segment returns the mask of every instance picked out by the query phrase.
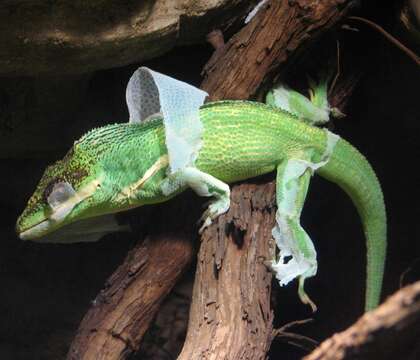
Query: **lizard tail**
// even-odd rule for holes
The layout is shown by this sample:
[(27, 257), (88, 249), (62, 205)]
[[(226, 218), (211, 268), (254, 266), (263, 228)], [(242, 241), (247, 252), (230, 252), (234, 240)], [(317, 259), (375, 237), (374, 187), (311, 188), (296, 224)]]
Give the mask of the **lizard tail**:
[(350, 197), (355, 205), (361, 218), (366, 238), (367, 256), (367, 273), (365, 303), (365, 311), (369, 311), (377, 306), (380, 300), (386, 254), (387, 238), (386, 234), (387, 230), (386, 213), (383, 196), (380, 184), (374, 171), (369, 163), (361, 153), (345, 140), (340, 139), (336, 145), (329, 161), (326, 165), (317, 170), (318, 174), (340, 186)]

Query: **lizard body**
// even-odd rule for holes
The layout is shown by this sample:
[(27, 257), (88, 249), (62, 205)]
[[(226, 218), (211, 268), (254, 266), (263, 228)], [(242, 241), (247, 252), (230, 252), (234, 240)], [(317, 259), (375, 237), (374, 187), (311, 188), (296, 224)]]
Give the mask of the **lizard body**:
[[(163, 121), (159, 116), (144, 123), (115, 124), (92, 130), (76, 142), (65, 158), (47, 169), (27, 207), (17, 222), (17, 231), (22, 239), (37, 240), (66, 225), (82, 220), (121, 211), (138, 206), (166, 201), (191, 186), (200, 196), (213, 196), (218, 199), (217, 206), (208, 210), (212, 218), (228, 209), (229, 189), (225, 184), (249, 178), (277, 170), (277, 200), (280, 212), (287, 216), (279, 215), (278, 222), (300, 245), (304, 256), (310, 258), (313, 251), (298, 221), (310, 179), (314, 171), (323, 177), (339, 185), (353, 200), (362, 221), (367, 243), (367, 277), (366, 310), (374, 308), (379, 302), (386, 248), (386, 217), (381, 187), (373, 170), (365, 158), (349, 142), (337, 137), (331, 137), (328, 131), (307, 124), (288, 112), (260, 103), (240, 101), (224, 101), (204, 105), (198, 110), (203, 127), (202, 146), (195, 161), (195, 166), (177, 177), (168, 176), (168, 160)], [(303, 279), (316, 273), (316, 265), (308, 264), (308, 270), (300, 278), (299, 294), (304, 302), (310, 302), (303, 290)], [(308, 163), (324, 165), (308, 167)]]

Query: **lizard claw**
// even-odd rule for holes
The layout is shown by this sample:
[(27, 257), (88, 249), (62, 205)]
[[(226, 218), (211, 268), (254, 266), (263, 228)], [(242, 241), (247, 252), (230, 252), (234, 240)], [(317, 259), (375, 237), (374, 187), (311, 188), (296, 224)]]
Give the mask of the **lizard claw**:
[(212, 222), (215, 219), (220, 215), (228, 211), (230, 205), (230, 201), (229, 197), (221, 197), (215, 201), (211, 201), (210, 204), (204, 212), (199, 221), (199, 223), (202, 222), (202, 224), (199, 230), (199, 234), (203, 234), (202, 233), (206, 227), (207, 228)]

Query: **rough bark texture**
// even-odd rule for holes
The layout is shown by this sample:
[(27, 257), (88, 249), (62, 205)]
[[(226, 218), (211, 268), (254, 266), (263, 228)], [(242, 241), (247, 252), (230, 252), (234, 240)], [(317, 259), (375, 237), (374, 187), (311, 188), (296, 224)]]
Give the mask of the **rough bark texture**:
[(191, 246), (188, 241), (175, 235), (146, 239), (145, 244), (139, 244), (128, 254), (128, 258), (111, 277), (105, 287), (93, 302), (93, 306), (80, 324), (80, 330), (72, 344), (67, 359), (125, 359), (127, 355), (137, 350), (140, 340), (147, 329), (161, 303), (190, 262), (192, 253)]
[(224, 27), (245, 16), (253, 1), (187, 0), (151, 0), (135, 1), (131, 0), (117, 1), (113, 0), (71, 1), (52, 1), (45, 0), (35, 1), (19, 0), (17, 1), (2, 1), (0, 5), (0, 18), (8, 20), (0, 22), (0, 37), (2, 45), (0, 49), (0, 73), (15, 76), (49, 74), (77, 74), (144, 61), (168, 51), (176, 45), (202, 41), (205, 35), (215, 26)]
[(98, 295), (80, 325), (76, 336), (71, 345), (67, 358), (74, 360), (87, 359), (124, 359), (134, 352), (138, 350), (140, 342), (159, 308), (162, 301), (170, 291), (191, 262), (193, 255), (191, 239), (194, 220), (193, 216), (180, 222), (172, 215), (179, 211), (186, 212), (187, 207), (194, 210), (193, 202), (187, 200), (180, 209), (176, 204), (172, 204), (161, 211), (152, 211), (149, 217), (149, 221), (155, 218), (155, 223), (160, 223), (165, 219), (172, 216), (172, 220), (154, 230), (146, 239), (135, 246), (129, 253), (123, 263), (108, 280), (104, 288)]
[(379, 359), (383, 360), (390, 359), (418, 359), (420, 355), (420, 282), (417, 282), (400, 290), (374, 311), (367, 313), (348, 329), (326, 340), (313, 352), (303, 360), (334, 360), (367, 359), (372, 360)]
[(296, 56), (301, 50), (306, 49), (323, 33), (337, 23), (349, 10), (355, 2), (338, 0), (314, 1), (299, 0), (293, 1), (270, 1), (266, 7), (258, 12), (255, 18), (229, 41), (223, 49), (219, 49), (205, 67), (204, 71), (205, 79), (202, 85), (203, 89), (211, 89), (211, 96), (213, 100), (224, 99), (246, 99), (253, 95), (267, 75), (280, 68), (284, 71), (284, 65), (291, 55)]
[[(270, 301), (271, 278), (261, 260), (271, 259), (274, 254), (269, 245), (274, 219), (274, 211), (266, 211), (273, 208), (274, 194), (273, 184), (232, 187), (232, 203), (230, 211), (218, 219), (203, 235), (194, 287), (187, 338), (178, 360), (197, 359), (265, 359), (272, 340), (272, 315)], [(321, 32), (326, 30), (340, 19), (349, 8), (350, 1), (338, 7), (337, 2), (302, 2), (295, 2), (290, 8), (289, 1), (271, 1), (265, 10), (261, 10), (249, 25), (245, 27), (224, 46), (217, 41), (216, 51), (205, 68), (206, 77), (201, 86), (215, 99), (246, 99), (252, 96), (271, 70), (284, 65), (290, 53), (314, 41)], [(341, 94), (351, 91), (350, 85)], [(213, 34), (211, 43), (215, 43), (214, 38), (218, 34)], [(306, 12), (303, 20), (303, 8)], [(335, 101), (340, 103), (340, 96)]]
[(208, 359), (264, 359), (271, 343), (272, 323), (273, 315), (270, 304), (271, 274), (263, 262), (274, 255), (273, 244), (269, 241), (275, 218), (275, 184), (272, 182), (264, 185), (244, 184), (236, 186), (231, 198), (231, 207), (227, 214), (218, 218), (214, 224), (204, 232), (198, 260), (187, 338), (181, 354), (177, 360)]

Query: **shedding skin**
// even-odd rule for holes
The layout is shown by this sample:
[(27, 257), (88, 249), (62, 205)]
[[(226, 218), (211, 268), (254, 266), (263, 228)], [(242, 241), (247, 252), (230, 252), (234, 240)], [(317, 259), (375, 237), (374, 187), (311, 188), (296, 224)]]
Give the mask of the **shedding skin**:
[[(300, 299), (315, 309), (314, 304), (304, 290), (305, 279), (316, 274), (316, 252), (311, 240), (300, 224), (300, 216), (311, 176), (316, 173), (337, 184), (346, 191), (357, 208), (364, 227), (367, 243), (367, 276), (366, 311), (374, 308), (379, 303), (386, 249), (386, 214), (381, 188), (374, 172), (365, 158), (350, 144), (329, 131), (312, 126), (320, 122), (318, 116), (311, 118), (307, 108), (316, 107), (324, 111), (330, 111), (326, 99), (326, 82), (318, 86), (313, 82), (311, 100), (284, 91), (273, 93), (275, 104), (285, 103), (285, 99), (276, 99), (275, 95), (285, 96), (289, 106), (287, 110), (253, 102), (239, 101), (226, 101), (206, 104), (195, 110), (200, 125), (192, 133), (196, 141), (192, 147), (188, 140), (191, 133), (185, 125), (175, 123), (176, 133), (182, 136), (174, 141), (167, 130), (175, 124), (167, 125), (165, 102), (159, 97), (148, 113), (141, 115), (147, 118), (146, 122), (131, 121), (126, 124), (115, 124), (92, 130), (78, 141), (64, 160), (47, 169), (27, 207), (17, 222), (17, 231), (22, 238), (40, 241), (70, 224), (82, 242), (97, 236), (85, 237), (75, 227), (84, 221), (140, 206), (167, 201), (190, 186), (199, 196), (213, 197), (203, 216), (202, 232), (216, 217), (230, 209), (230, 190), (228, 184), (277, 170), (277, 223), (272, 233), (280, 251), (279, 257), (273, 260), (272, 266), (282, 285), (298, 277)], [(69, 212), (56, 217), (58, 213), (48, 202), (44, 195), (51, 185), (62, 182), (64, 178), (75, 192), (69, 197), (79, 201), (68, 208)], [(84, 198), (85, 187), (99, 180), (99, 184)], [(130, 109), (130, 116), (134, 119), (141, 113), (139, 109)], [(177, 113), (178, 121), (183, 119), (182, 106)], [(137, 99), (132, 88), (128, 99)], [(58, 196), (66, 205), (70, 200)], [(185, 114), (195, 113), (187, 108)], [(303, 111), (298, 104), (304, 104)], [(77, 177), (73, 169), (77, 169)]]

